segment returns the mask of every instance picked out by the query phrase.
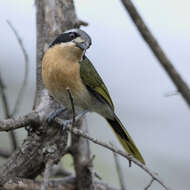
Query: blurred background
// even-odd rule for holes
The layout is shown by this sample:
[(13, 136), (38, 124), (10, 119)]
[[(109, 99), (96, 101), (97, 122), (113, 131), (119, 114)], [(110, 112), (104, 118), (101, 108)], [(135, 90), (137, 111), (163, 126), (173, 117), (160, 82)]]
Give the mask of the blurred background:
[[(89, 33), (92, 38), (92, 45), (87, 55), (92, 61), (100, 74), (103, 78), (109, 90), (115, 105), (115, 110), (119, 117), (130, 133), (143, 155), (148, 167), (159, 173), (161, 177), (171, 189), (189, 189), (190, 183), (189, 177), (190, 175), (190, 140), (189, 136), (190, 132), (190, 110), (180, 95), (166, 97), (166, 94), (177, 91), (174, 86), (147, 46), (142, 39), (119, 0), (98, 0), (94, 1), (86, 0), (75, 0), (76, 9), (78, 17), (83, 20), (88, 22), (90, 26), (82, 28)], [(11, 21), (21, 37), (29, 55), (30, 63), (29, 82), (23, 100), (19, 114), (30, 112), (32, 108), (35, 90), (35, 71), (36, 37), (35, 10), (35, 5), (33, 0), (7, 0), (0, 2), (0, 71), (6, 87), (10, 107), (12, 108), (17, 94), (23, 79), (24, 73), (24, 59), (16, 38), (6, 22), (7, 19)], [(142, 16), (177, 69), (181, 74), (188, 84), (190, 81), (189, 47), (190, 39), (190, 27), (189, 22), (190, 14), (189, 10), (190, 2), (186, 0), (161, 0), (157, 1), (145, 0), (138, 1), (136, 0), (134, 2)], [(108, 183), (114, 185), (118, 185), (118, 179), (113, 158), (112, 153), (97, 145), (91, 144), (92, 149), (92, 153), (96, 155), (95, 162), (95, 167), (98, 174)], [(90, 135), (106, 142), (114, 142), (119, 148), (120, 146), (108, 125), (101, 117), (95, 114), (88, 114), (87, 117)], [(151, 181), (148, 175), (134, 165), (129, 169), (127, 160), (120, 158), (128, 189), (142, 189)], [(0, 148), (11, 147), (6, 133), (0, 133)], [(21, 144), (26, 135), (25, 130), (17, 130), (17, 136)], [(72, 162), (69, 158), (65, 158), (64, 166), (68, 168), (72, 168)], [(155, 182), (150, 189), (158, 190), (163, 188)], [(2, 108), (0, 105), (0, 115), (3, 119)], [(6, 160), (0, 159), (1, 164)]]

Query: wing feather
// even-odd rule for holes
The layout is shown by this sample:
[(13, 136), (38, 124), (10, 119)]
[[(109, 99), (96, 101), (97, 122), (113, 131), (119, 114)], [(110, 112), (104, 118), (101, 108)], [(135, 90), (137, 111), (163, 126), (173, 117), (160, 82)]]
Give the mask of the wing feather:
[(83, 60), (80, 63), (80, 72), (81, 78), (83, 82), (87, 87), (87, 89), (92, 89), (89, 91), (97, 93), (98, 97), (100, 95), (113, 110), (114, 108), (114, 106), (108, 91), (103, 81), (100, 76), (96, 70), (93, 65), (87, 57), (85, 56)]

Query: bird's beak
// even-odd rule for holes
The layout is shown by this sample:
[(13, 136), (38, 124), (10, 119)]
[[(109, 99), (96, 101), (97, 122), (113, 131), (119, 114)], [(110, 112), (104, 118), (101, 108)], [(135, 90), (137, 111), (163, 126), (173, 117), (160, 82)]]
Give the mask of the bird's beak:
[(80, 37), (78, 37), (72, 41), (76, 44), (76, 46), (84, 51), (86, 51), (91, 45), (91, 40), (87, 39), (84, 38), (84, 39)]

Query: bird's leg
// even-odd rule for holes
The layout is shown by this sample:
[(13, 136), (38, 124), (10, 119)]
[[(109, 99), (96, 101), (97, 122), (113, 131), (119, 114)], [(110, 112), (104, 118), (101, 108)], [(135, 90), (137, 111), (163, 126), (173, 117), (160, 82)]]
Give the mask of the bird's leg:
[[(75, 117), (75, 121), (77, 121), (81, 119), (88, 111), (89, 110), (85, 110), (83, 111), (76, 116)], [(69, 120), (64, 120), (63, 123), (63, 127), (67, 126), (68, 125), (73, 123), (73, 118)]]
[(70, 90), (70, 88), (66, 88), (67, 92), (69, 96), (70, 101), (72, 110), (72, 117), (73, 115), (72, 119), (68, 120), (64, 120), (63, 123), (63, 125), (64, 127), (70, 124), (72, 124), (74, 126), (76, 121), (77, 121), (85, 115), (88, 111), (89, 110), (85, 110), (80, 113), (76, 116), (75, 111), (74, 100)]
[(70, 101), (72, 109), (72, 116), (73, 114), (72, 124), (74, 127), (75, 123), (75, 109), (73, 97), (72, 95), (69, 87), (66, 88), (66, 89), (69, 96)]
[(50, 124), (53, 120), (55, 117), (64, 112), (67, 110), (65, 107), (62, 107), (58, 109), (54, 112), (50, 113), (50, 114), (47, 119), (47, 122)]
[(80, 113), (75, 117), (76, 121), (80, 120), (88, 111), (89, 110), (85, 110)]
[[(63, 107), (60, 108), (53, 112), (49, 114), (49, 116), (47, 118), (47, 122), (50, 126), (51, 123), (55, 118), (57, 116), (66, 111), (67, 111), (67, 108)], [(45, 131), (41, 128), (32, 128), (31, 126), (28, 126), (24, 128), (27, 130), (29, 136), (30, 136), (32, 132), (33, 132), (39, 136), (41, 136), (44, 132)]]

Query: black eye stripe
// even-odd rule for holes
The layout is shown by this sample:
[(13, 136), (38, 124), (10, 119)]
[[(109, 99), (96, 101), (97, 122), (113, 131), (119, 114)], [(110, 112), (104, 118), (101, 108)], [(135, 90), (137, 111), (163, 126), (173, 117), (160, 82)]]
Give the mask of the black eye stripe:
[(49, 47), (51, 47), (57, 44), (69, 42), (78, 37), (80, 35), (78, 33), (74, 32), (70, 32), (68, 33), (64, 33), (60, 35), (51, 43)]

